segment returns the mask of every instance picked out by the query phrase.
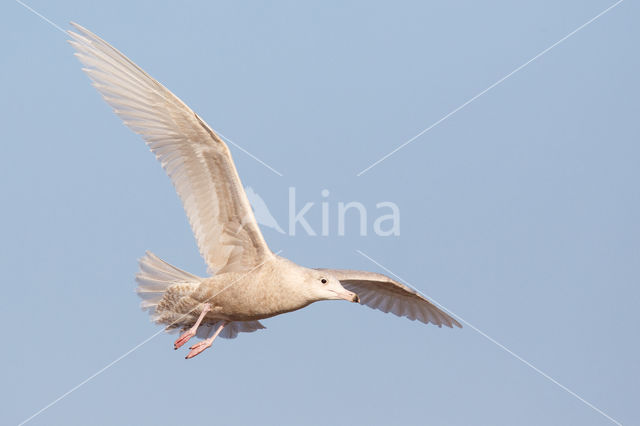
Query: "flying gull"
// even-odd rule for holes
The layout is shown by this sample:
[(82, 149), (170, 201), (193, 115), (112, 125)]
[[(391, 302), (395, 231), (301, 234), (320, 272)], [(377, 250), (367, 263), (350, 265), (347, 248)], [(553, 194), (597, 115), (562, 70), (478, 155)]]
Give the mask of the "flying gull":
[(416, 291), (381, 274), (361, 271), (305, 268), (272, 252), (264, 240), (226, 144), (202, 119), (177, 97), (121, 53), (99, 37), (79, 25), (71, 23), (77, 32), (68, 31), (72, 38), (70, 42), (97, 90), (129, 128), (142, 136), (171, 179), (182, 202), (200, 251), (208, 266), (210, 277), (204, 278), (189, 273), (171, 265), (148, 251), (139, 261), (140, 269), (136, 277), (138, 294), (143, 299), (141, 307), (150, 311), (153, 321), (165, 325), (168, 331), (183, 331), (174, 344), (176, 350), (196, 335), (204, 339), (190, 347), (187, 358), (192, 358), (211, 346), (216, 337), (233, 338), (240, 332), (251, 332), (264, 328), (260, 320), (303, 308), (314, 302), (324, 300), (347, 300), (428, 324), (462, 327), (459, 323)]

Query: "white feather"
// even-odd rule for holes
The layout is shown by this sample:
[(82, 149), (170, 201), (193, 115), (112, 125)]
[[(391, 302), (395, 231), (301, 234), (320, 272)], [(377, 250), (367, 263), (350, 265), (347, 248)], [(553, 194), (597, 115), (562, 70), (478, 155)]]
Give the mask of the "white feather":
[(371, 272), (348, 270), (318, 269), (328, 272), (338, 279), (345, 288), (358, 294), (361, 303), (371, 308), (426, 323), (432, 323), (440, 327), (444, 325), (451, 327), (455, 326), (461, 327), (460, 323), (440, 309), (416, 291), (405, 285), (397, 282), (384, 275)]
[(222, 236), (228, 225), (233, 224), (237, 226), (236, 236), (243, 243), (235, 246), (234, 271), (249, 270), (272, 256), (262, 236), (232, 160), (228, 147), (203, 120), (178, 98), (117, 50), (94, 34), (79, 25), (72, 23), (78, 33), (69, 31), (73, 39), (69, 42), (77, 51), (76, 56), (87, 67), (83, 69), (93, 81), (95, 87), (129, 128), (142, 136), (171, 179), (183, 204), (201, 253), (212, 274), (226, 266), (234, 246), (225, 245)]

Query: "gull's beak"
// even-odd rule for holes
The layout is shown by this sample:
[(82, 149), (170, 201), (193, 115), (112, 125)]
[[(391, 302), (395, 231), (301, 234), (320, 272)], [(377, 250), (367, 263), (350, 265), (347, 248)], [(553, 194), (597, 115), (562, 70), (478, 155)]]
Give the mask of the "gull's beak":
[(353, 292), (345, 290), (346, 291), (340, 292), (336, 292), (337, 296), (341, 299), (343, 299), (352, 302), (357, 303), (361, 302), (357, 294)]

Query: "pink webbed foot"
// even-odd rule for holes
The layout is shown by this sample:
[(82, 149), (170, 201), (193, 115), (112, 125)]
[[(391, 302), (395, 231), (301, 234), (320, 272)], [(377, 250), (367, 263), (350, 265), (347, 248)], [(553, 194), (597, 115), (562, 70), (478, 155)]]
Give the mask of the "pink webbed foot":
[(208, 348), (211, 347), (212, 343), (222, 330), (228, 323), (227, 321), (223, 321), (218, 327), (214, 334), (210, 338), (200, 341), (202, 342), (197, 343), (190, 347), (190, 351), (184, 359), (188, 359), (192, 358), (201, 353)]
[(213, 342), (208, 339), (206, 339), (190, 347), (190, 351), (185, 358), (185, 359), (189, 359), (194, 357), (202, 352), (208, 348), (211, 347), (212, 343)]
[(174, 349), (176, 350), (182, 346), (194, 336), (196, 335), (196, 331), (192, 328), (182, 334), (174, 343)]
[(203, 309), (199, 317), (194, 325), (188, 330), (181, 335), (174, 343), (174, 348), (176, 350), (186, 343), (191, 338), (197, 334), (197, 330), (205, 316), (211, 309), (211, 305), (208, 303), (203, 304)]

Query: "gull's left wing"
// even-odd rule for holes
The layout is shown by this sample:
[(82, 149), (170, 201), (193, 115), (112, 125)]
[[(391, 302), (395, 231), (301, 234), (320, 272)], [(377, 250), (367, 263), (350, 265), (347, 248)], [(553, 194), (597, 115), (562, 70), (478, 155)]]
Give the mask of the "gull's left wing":
[(420, 321), (426, 324), (432, 323), (440, 327), (444, 325), (450, 327), (456, 326), (462, 328), (461, 324), (421, 295), (416, 291), (381, 274), (363, 271), (326, 269), (317, 269), (327, 272), (339, 280), (346, 289), (354, 292), (359, 296), (361, 303), (371, 308), (380, 310), (386, 313), (390, 312), (398, 316)]

